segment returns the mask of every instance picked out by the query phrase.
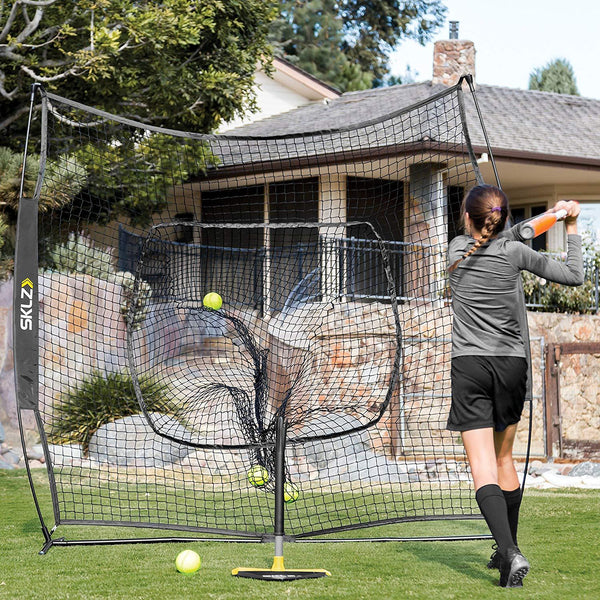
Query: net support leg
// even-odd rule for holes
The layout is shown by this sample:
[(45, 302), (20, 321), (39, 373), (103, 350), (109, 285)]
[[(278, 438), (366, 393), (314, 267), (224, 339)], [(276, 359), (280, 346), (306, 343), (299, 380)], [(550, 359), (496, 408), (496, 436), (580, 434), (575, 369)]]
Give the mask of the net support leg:
[(331, 574), (327, 570), (321, 569), (299, 569), (291, 570), (285, 569), (283, 552), (285, 529), (285, 502), (284, 497), (285, 475), (285, 447), (286, 425), (283, 417), (278, 417), (277, 422), (275, 452), (275, 491), (274, 523), (275, 549), (273, 563), (271, 569), (247, 568), (237, 568), (232, 570), (232, 575), (241, 577), (266, 580), (285, 581), (300, 579), (325, 577)]

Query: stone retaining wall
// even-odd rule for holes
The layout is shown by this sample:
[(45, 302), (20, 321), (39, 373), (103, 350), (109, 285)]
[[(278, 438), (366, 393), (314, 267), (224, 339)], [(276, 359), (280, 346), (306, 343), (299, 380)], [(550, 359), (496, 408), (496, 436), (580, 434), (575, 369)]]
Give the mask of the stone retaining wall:
[[(94, 370), (114, 371), (126, 369), (126, 341), (124, 321), (120, 311), (121, 291), (116, 283), (94, 281), (88, 276), (70, 276), (55, 274), (40, 278), (40, 306), (45, 315), (40, 335), (41, 372), (50, 360), (55, 367), (40, 382), (41, 403), (46, 419), (67, 382), (71, 385)], [(456, 440), (445, 429), (445, 417), (449, 403), (447, 386), (449, 361), (440, 357), (449, 350), (451, 316), (448, 306), (440, 306), (435, 323), (430, 318), (430, 305), (404, 305), (400, 307), (405, 351), (404, 371), (406, 375), (402, 412), (396, 407), (396, 425), (392, 426), (389, 416), (382, 421), (380, 446), (401, 445), (409, 453), (429, 454), (439, 444), (455, 444)], [(319, 366), (314, 376), (324, 390), (335, 389), (340, 381), (352, 380), (353, 387), (375, 405), (380, 402), (387, 382), (385, 365), (393, 354), (393, 324), (389, 322), (389, 311), (382, 305), (356, 305), (355, 312), (360, 316), (360, 311), (379, 312), (381, 340), (375, 351), (366, 357), (359, 339), (342, 339), (336, 335), (334, 318), (322, 333), (323, 356), (328, 357)], [(600, 356), (575, 355), (564, 361), (561, 379), (561, 401), (564, 435), (569, 439), (600, 443)], [(534, 455), (544, 455), (544, 438), (541, 337), (546, 343), (600, 341), (600, 316), (529, 313), (530, 329), (533, 342), (534, 393), (532, 450)], [(0, 420), (7, 431), (7, 439), (14, 444), (18, 425), (14, 393), (14, 380), (12, 356), (12, 282), (6, 282), (0, 286)], [(522, 428), (517, 440), (517, 451), (525, 452), (526, 428)], [(26, 422), (28, 442), (35, 443), (36, 434), (33, 422)], [(177, 343), (177, 323), (173, 323), (173, 345)], [(83, 342), (89, 350), (85, 357), (78, 349)], [(418, 431), (429, 431), (427, 438), (419, 438)], [(410, 410), (417, 404), (421, 404), (421, 411)], [(428, 402), (429, 410), (423, 410), (422, 402)], [(399, 440), (406, 430), (412, 434)], [(381, 332), (389, 333), (392, 339), (387, 339)]]

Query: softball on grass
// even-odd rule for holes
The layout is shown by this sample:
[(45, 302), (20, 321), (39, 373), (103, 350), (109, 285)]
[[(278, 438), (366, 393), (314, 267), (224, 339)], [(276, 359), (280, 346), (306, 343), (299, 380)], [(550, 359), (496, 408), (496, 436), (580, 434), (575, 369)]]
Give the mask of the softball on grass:
[(201, 565), (201, 560), (198, 554), (192, 550), (184, 550), (178, 554), (175, 563), (178, 571), (185, 574), (191, 574), (197, 572)]
[(266, 468), (260, 465), (253, 465), (248, 472), (248, 482), (255, 487), (262, 487), (267, 484), (269, 478), (269, 474)]
[(290, 482), (286, 482), (284, 486), (284, 502), (289, 503), (295, 502), (298, 498), (300, 494), (298, 487), (294, 484)]
[(214, 310), (218, 310), (222, 307), (223, 301), (220, 295), (214, 292), (210, 292), (205, 295), (203, 299), (203, 305)]

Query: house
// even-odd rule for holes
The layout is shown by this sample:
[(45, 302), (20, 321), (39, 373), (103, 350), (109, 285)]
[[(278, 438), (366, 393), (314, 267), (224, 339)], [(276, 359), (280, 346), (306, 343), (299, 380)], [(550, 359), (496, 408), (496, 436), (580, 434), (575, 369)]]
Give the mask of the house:
[[(295, 268), (300, 279), (324, 263), (329, 264), (327, 281), (321, 282), (334, 296), (351, 288), (353, 295), (380, 298), (386, 295), (381, 265), (369, 269), (359, 255), (374, 256), (369, 246), (374, 238), (359, 222), (370, 220), (387, 243), (402, 297), (439, 297), (442, 291), (443, 258), (439, 257), (417, 276), (409, 275), (415, 263), (424, 264), (422, 257), (410, 259), (405, 248), (431, 244), (443, 248), (459, 230), (460, 203), (465, 190), (479, 180), (496, 184), (492, 151), (499, 180), (509, 197), (516, 222), (539, 214), (562, 198), (581, 201), (585, 220), (600, 208), (600, 100), (474, 83), (475, 95), (463, 84), (462, 99), (452, 100), (444, 94), (459, 82), (460, 75), (476, 73), (474, 44), (466, 40), (452, 39), (435, 42), (432, 81), (340, 94), (282, 59), (275, 59), (273, 79), (257, 73), (258, 99), (265, 102), (262, 110), (237, 127), (229, 127), (210, 141), (212, 150), (219, 158), (219, 167), (198, 178), (174, 187), (170, 210), (159, 219), (209, 223), (242, 222), (357, 222), (344, 228), (330, 228), (328, 232), (344, 246), (344, 259), (327, 258), (316, 248), (325, 230), (307, 227), (295, 242), (315, 253), (309, 261), (304, 250), (300, 251), (306, 268)], [(173, 229), (172, 241), (218, 246), (226, 241), (215, 232), (181, 227)], [(564, 230), (561, 224), (531, 242), (536, 249), (560, 250), (565, 247)], [(264, 233), (264, 239), (237, 238), (239, 248), (269, 247), (274, 251), (279, 232)], [(405, 111), (405, 128), (383, 138), (380, 129), (390, 130), (387, 118)], [(463, 110), (474, 157), (457, 132)], [(280, 306), (300, 280), (291, 278), (276, 305)], [(439, 98), (428, 108), (422, 108), (431, 97)], [(354, 280), (348, 284), (349, 270)]]
[[(258, 251), (281, 252), (283, 231), (264, 231), (260, 240), (255, 232), (229, 234), (181, 225), (186, 222), (218, 223), (355, 222), (345, 227), (307, 228), (295, 232), (298, 255), (288, 260), (297, 277), (277, 277), (286, 282), (277, 301), (260, 289), (242, 290), (241, 295), (257, 298), (256, 303), (280, 308), (301, 279), (322, 268), (324, 296), (346, 294), (377, 299), (387, 296), (383, 265), (373, 246), (373, 234), (359, 223), (370, 221), (385, 241), (401, 298), (438, 298), (443, 295), (444, 247), (459, 230), (460, 203), (466, 189), (479, 181), (500, 184), (509, 196), (514, 221), (523, 220), (545, 211), (560, 199), (577, 199), (583, 206), (582, 224), (594, 232), (594, 219), (600, 208), (600, 100), (543, 92), (476, 84), (475, 45), (469, 40), (452, 39), (435, 42), (432, 80), (342, 94), (280, 58), (275, 59), (273, 77), (257, 72), (257, 96), (263, 108), (243, 122), (232, 123), (210, 139), (211, 150), (218, 158), (218, 167), (172, 188), (169, 208), (155, 222), (179, 222), (168, 237), (170, 241), (215, 247), (225, 244)], [(560, 251), (566, 246), (564, 227), (560, 224), (531, 242), (534, 248)], [(128, 249), (137, 247), (130, 235), (145, 232), (122, 230), (119, 257), (121, 269), (130, 270), (136, 259)], [(466, 74), (473, 75), (474, 95), (464, 82), (460, 100), (445, 95)], [(264, 279), (261, 268), (251, 276), (260, 288), (273, 289)], [(404, 112), (405, 125), (392, 125), (386, 119)], [(463, 111), (468, 129), (458, 136)], [(188, 280), (187, 268), (178, 270), (178, 276)], [(436, 245), (437, 257), (424, 248)], [(420, 256), (406, 250), (419, 247)], [(328, 244), (320, 241), (329, 237), (337, 241)], [(468, 135), (474, 156), (465, 142)], [(391, 133), (390, 127), (405, 128)], [(326, 257), (323, 248), (331, 248)]]

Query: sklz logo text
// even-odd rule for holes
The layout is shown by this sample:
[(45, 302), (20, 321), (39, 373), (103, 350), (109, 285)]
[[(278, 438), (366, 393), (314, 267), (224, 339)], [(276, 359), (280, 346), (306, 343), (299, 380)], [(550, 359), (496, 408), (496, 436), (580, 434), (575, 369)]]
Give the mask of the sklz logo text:
[(24, 331), (33, 331), (33, 283), (28, 277), (21, 282), (20, 307), (20, 329)]

